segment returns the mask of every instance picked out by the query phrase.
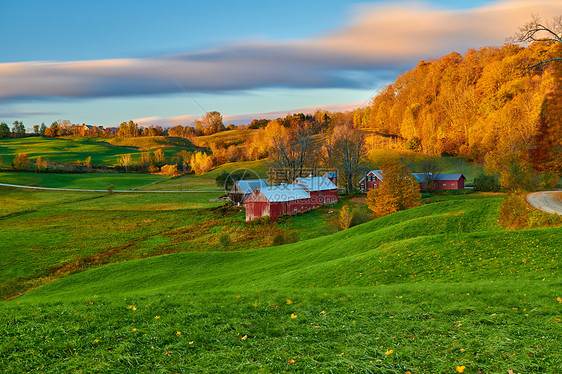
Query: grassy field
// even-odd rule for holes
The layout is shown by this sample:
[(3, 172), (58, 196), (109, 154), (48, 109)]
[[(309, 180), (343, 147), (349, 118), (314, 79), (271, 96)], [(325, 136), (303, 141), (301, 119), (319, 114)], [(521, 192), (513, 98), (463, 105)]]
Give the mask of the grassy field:
[(186, 139), (179, 138), (159, 137), (113, 138), (66, 137), (58, 138), (31, 137), (16, 139), (0, 139), (0, 153), (4, 166), (9, 165), (17, 153), (26, 153), (32, 161), (41, 156), (43, 161), (49, 161), (61, 163), (83, 162), (87, 157), (91, 157), (91, 164), (96, 165), (114, 166), (119, 165), (119, 158), (125, 154), (130, 154), (133, 162), (137, 160), (142, 152), (162, 149), (168, 158), (182, 150), (192, 151), (200, 149)]
[[(329, 216), (328, 211), (315, 211), (316, 216), (299, 215), (280, 224), (278, 228), (301, 227), (301, 240), (318, 232), (318, 237), (281, 246), (258, 248), (251, 241), (235, 252), (206, 242), (198, 250), (117, 263), (74, 274), (45, 285), (7, 303), (0, 310), (0, 322), (6, 328), (0, 351), (0, 366), (8, 372), (53, 372), (68, 371), (107, 372), (312, 372), (425, 373), (431, 372), (500, 373), (559, 373), (562, 366), (560, 268), (561, 228), (506, 231), (497, 226), (497, 214), (503, 195), (440, 196), (438, 201), (382, 218), (330, 235), (310, 223)], [(46, 208), (2, 220), (13, 245), (23, 238), (35, 238), (44, 227), (46, 242), (72, 234), (72, 243), (89, 242), (89, 246), (112, 242), (115, 247), (137, 235), (136, 243), (144, 243), (144, 249), (173, 246), (173, 239), (183, 235), (189, 246), (190, 220), (205, 237), (205, 219), (240, 221), (240, 227), (265, 232), (262, 227), (243, 224), (241, 214), (206, 210), (213, 202), (176, 202), (168, 195), (150, 203), (133, 195), (107, 196), (72, 202), (66, 194), (46, 203)], [(29, 243), (7, 257), (15, 259), (1, 267), (14, 273), (26, 270), (24, 259), (32, 252)], [(59, 252), (53, 248), (27, 263), (30, 268), (45, 260), (56, 262)], [(68, 224), (74, 215), (84, 217), (82, 238)], [(211, 238), (233, 227), (214, 223), (209, 231)], [(48, 219), (50, 227), (33, 226)], [(73, 252), (88, 252), (84, 246)], [(105, 220), (105, 231), (97, 222)], [(36, 228), (25, 232), (26, 225)]]
[[(329, 234), (323, 215), (328, 208), (312, 212), (316, 219), (305, 225), (301, 223), (308, 220), (305, 215), (285, 220), (282, 224), (265, 223), (257, 225), (246, 225), (244, 211), (233, 209), (216, 209), (220, 204), (216, 198), (221, 193), (145, 194), (116, 194), (79, 192), (23, 190), (0, 187), (0, 218), (2, 225), (0, 252), (0, 298), (3, 299), (50, 281), (83, 269), (121, 261), (183, 251), (238, 250), (271, 245), (274, 236), (291, 234), (291, 239), (306, 238)], [(230, 244), (225, 247), (220, 241), (220, 234), (229, 236)]]
[(49, 173), (9, 172), (0, 172), (0, 183), (55, 188), (86, 189), (104, 189), (113, 184), (117, 190), (130, 190), (139, 188), (145, 186), (148, 190), (152, 184), (170, 179), (170, 177), (157, 175), (134, 173), (83, 173), (71, 174)]

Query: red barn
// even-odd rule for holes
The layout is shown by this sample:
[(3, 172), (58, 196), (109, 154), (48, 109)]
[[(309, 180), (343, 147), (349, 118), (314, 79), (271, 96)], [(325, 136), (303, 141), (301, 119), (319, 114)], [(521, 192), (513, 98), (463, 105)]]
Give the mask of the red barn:
[(382, 170), (371, 170), (359, 181), (358, 185), (361, 192), (367, 192), (372, 189), (378, 186), (379, 186), (382, 181)]
[(258, 188), (252, 192), (245, 202), (246, 208), (246, 221), (250, 221), (265, 216), (269, 216), (272, 222), (284, 215), (292, 215), (312, 209), (311, 203), (310, 194), (303, 189), (303, 187), (297, 184), (281, 184), (283, 185)]
[(311, 209), (321, 206), (334, 203), (338, 201), (338, 188), (328, 177), (324, 176), (320, 177), (295, 178), (295, 183), (303, 187), (310, 195), (310, 201)]
[(433, 179), (433, 190), (443, 190), (464, 189), (466, 179), (463, 174), (446, 174), (432, 175), (428, 178), (427, 174), (421, 173), (413, 173), (420, 186), (420, 190), (424, 190), (426, 187), (427, 179)]

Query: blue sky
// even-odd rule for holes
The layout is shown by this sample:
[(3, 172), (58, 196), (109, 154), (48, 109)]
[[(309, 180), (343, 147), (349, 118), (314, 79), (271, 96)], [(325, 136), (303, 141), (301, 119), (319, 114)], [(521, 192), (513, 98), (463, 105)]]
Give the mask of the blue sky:
[(422, 59), (435, 58), (455, 50), (462, 53), (468, 48), (500, 44), (534, 13), (549, 15), (562, 13), (562, 6), (551, 0), (459, 1), (390, 1), (358, 2), (335, 0), (313, 1), (216, 1), (204, 2), (182, 1), (18, 1), (0, 0), (0, 21), (2, 25), (0, 64), (0, 121), (23, 120), (28, 128), (37, 123), (66, 119), (75, 122), (111, 126), (130, 119), (136, 119), (145, 124), (188, 124), (207, 111), (218, 110), (232, 120), (264, 113), (327, 105), (366, 102), (376, 91)]

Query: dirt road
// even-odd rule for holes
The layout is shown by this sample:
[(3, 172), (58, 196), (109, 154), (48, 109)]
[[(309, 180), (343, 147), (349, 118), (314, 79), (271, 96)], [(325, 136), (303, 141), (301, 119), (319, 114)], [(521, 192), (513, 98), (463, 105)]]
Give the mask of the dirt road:
[(528, 203), (537, 209), (545, 211), (551, 213), (555, 213), (562, 216), (562, 191), (544, 191), (542, 192), (537, 192), (529, 194), (526, 198)]

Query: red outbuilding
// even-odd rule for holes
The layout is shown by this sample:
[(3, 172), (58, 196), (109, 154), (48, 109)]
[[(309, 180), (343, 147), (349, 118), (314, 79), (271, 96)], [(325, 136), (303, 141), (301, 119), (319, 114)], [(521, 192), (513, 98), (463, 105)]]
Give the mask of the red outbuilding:
[(255, 189), (245, 201), (246, 211), (246, 221), (250, 221), (265, 216), (269, 216), (272, 222), (284, 215), (292, 215), (312, 209), (310, 195), (300, 184), (281, 184), (283, 185), (266, 187)]
[(443, 174), (433, 175), (429, 174), (429, 176), (423, 173), (413, 173), (420, 186), (420, 190), (424, 190), (427, 189), (426, 185), (428, 184), (427, 179), (429, 179), (433, 184), (433, 190), (445, 190), (464, 189), (466, 179), (463, 174)]

